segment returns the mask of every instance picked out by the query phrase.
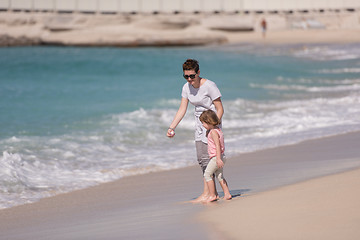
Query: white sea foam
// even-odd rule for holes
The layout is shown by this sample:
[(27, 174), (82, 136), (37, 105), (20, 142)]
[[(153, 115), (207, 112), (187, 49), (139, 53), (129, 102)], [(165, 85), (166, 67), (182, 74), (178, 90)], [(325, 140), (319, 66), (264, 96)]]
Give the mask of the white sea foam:
[(1, 141), (0, 143), (6, 150), (0, 158), (1, 167), (0, 172), (1, 191), (0, 198), (0, 208), (8, 207), (19, 204), (25, 203), (22, 198), (29, 202), (35, 201), (40, 198), (114, 180), (125, 176), (188, 166), (194, 163), (194, 158), (183, 153), (194, 151), (193, 142), (189, 141), (193, 136), (193, 132), (186, 129), (193, 128), (192, 116), (187, 116), (179, 128), (182, 129), (175, 140), (169, 139), (165, 136), (167, 126), (174, 114), (175, 110), (147, 110), (141, 109), (132, 112), (109, 116), (100, 121), (97, 129), (91, 132), (78, 132), (73, 134), (53, 137), (13, 137)]
[[(323, 98), (299, 101), (277, 102), (270, 102), (261, 106), (263, 110), (260, 115), (240, 116), (233, 115), (230, 119), (224, 120), (224, 132), (227, 133), (226, 138), (228, 143), (227, 152), (238, 153), (258, 150), (259, 149), (294, 143), (307, 139), (342, 133), (350, 131), (355, 131), (360, 129), (360, 97), (356, 94), (342, 98), (326, 99)], [(230, 111), (237, 107), (233, 106)], [(245, 103), (243, 105), (250, 105)]]

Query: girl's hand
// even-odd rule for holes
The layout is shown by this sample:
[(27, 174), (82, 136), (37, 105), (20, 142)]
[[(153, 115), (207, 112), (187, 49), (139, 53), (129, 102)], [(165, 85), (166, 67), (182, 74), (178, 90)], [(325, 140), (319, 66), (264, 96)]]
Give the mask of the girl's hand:
[(170, 128), (169, 128), (167, 132), (167, 137), (171, 138), (175, 136), (175, 132), (174, 129)]
[(224, 166), (224, 162), (220, 159), (217, 159), (217, 164), (218, 168), (222, 168)]

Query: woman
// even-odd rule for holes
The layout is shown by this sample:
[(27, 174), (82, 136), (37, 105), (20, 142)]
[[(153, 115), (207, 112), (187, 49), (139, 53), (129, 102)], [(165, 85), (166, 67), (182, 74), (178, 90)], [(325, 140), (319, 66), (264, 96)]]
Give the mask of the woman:
[[(202, 112), (206, 110), (213, 110), (221, 121), (224, 111), (221, 99), (221, 94), (215, 83), (207, 79), (200, 77), (200, 73), (198, 61), (194, 59), (187, 59), (183, 65), (183, 77), (187, 80), (182, 89), (182, 97), (180, 106), (167, 132), (167, 137), (173, 137), (175, 134), (175, 129), (183, 118), (187, 110), (188, 104), (189, 102), (195, 106), (195, 138), (197, 157), (200, 166), (204, 174), (206, 167), (210, 160), (208, 154), (206, 130), (203, 126), (199, 118)], [(196, 202), (205, 201), (209, 195), (209, 190), (205, 180), (203, 178), (204, 188), (203, 193), (194, 201)]]

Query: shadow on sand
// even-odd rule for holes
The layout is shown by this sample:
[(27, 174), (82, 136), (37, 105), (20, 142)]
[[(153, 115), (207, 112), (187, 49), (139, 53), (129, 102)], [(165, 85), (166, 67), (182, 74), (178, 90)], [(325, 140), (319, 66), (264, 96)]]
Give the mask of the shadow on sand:
[[(240, 197), (245, 193), (251, 191), (251, 189), (242, 189), (238, 190), (230, 190), (230, 194), (231, 194), (233, 199), (239, 197)], [(220, 198), (224, 197), (224, 193), (222, 192), (218, 192)]]
[[(230, 194), (232, 195), (232, 199), (240, 197), (245, 193), (251, 191), (251, 189), (240, 189), (238, 190), (230, 190)], [(180, 202), (183, 203), (204, 203), (201, 201), (197, 201), (197, 198), (194, 198), (188, 201)], [(218, 192), (219, 196), (219, 199), (216, 201), (214, 202), (218, 202), (218, 200), (223, 200), (222, 198), (224, 197), (224, 193), (222, 192)]]

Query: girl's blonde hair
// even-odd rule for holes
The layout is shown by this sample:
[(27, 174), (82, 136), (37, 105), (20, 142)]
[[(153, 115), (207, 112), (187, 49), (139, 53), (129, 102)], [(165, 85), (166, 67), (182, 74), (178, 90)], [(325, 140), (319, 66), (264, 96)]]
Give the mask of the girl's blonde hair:
[(200, 121), (215, 126), (219, 125), (221, 122), (221, 121), (218, 117), (214, 111), (210, 110), (205, 110), (200, 116)]

